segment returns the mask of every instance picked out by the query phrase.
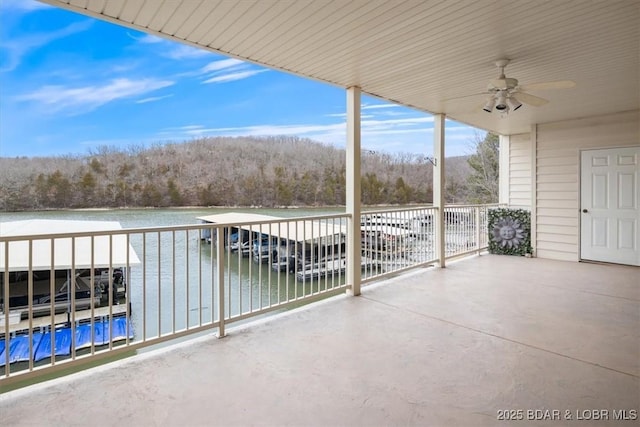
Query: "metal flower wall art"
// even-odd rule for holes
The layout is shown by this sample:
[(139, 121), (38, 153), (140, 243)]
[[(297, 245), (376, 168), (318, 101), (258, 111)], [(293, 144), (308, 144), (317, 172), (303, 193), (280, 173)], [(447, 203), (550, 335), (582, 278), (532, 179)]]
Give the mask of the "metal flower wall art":
[(531, 256), (530, 215), (530, 211), (519, 209), (498, 208), (489, 210), (488, 220), (489, 248), (490, 253), (498, 254), (511, 255)]
[(524, 240), (524, 235), (525, 231), (520, 222), (508, 217), (506, 218), (500, 218), (494, 226), (493, 231), (493, 235), (494, 241), (504, 248), (504, 247), (508, 247), (509, 249), (518, 247)]

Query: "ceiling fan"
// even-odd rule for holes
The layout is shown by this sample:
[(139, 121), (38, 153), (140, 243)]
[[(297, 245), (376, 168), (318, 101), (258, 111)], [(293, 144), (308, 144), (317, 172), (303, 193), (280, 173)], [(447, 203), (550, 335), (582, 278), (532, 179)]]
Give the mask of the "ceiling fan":
[(505, 59), (499, 59), (495, 63), (500, 72), (499, 77), (490, 81), (487, 87), (487, 91), (475, 95), (490, 95), (481, 110), (491, 113), (494, 109), (499, 112), (505, 114), (511, 111), (518, 110), (524, 104), (536, 107), (542, 106), (550, 102), (543, 98), (527, 93), (528, 91), (566, 89), (575, 87), (575, 82), (567, 80), (537, 83), (525, 85), (520, 85), (517, 79), (506, 76), (504, 70), (511, 60)]

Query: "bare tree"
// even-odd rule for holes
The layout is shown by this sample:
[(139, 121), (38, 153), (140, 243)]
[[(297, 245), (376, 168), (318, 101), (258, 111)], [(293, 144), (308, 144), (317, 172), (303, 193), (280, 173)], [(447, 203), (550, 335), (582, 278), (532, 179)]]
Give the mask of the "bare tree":
[(499, 199), (499, 139), (496, 134), (488, 133), (484, 139), (477, 137), (474, 143), (475, 147), (475, 153), (469, 157), (468, 163), (472, 170), (467, 180), (469, 194), (469, 201), (473, 203), (496, 203)]
[[(222, 205), (227, 206), (344, 205), (346, 180), (345, 151), (334, 146), (292, 136), (270, 137), (247, 137), (204, 138), (183, 142), (158, 143), (149, 147), (133, 146), (123, 150), (110, 147), (98, 147), (85, 156), (66, 156), (42, 158), (0, 158), (0, 210), (23, 210), (47, 208), (166, 206)], [(432, 198), (432, 165), (425, 156), (368, 152), (362, 157), (363, 203), (382, 204), (430, 203)], [(449, 189), (452, 195), (451, 201), (465, 202), (468, 166), (465, 158), (450, 158), (448, 165)]]

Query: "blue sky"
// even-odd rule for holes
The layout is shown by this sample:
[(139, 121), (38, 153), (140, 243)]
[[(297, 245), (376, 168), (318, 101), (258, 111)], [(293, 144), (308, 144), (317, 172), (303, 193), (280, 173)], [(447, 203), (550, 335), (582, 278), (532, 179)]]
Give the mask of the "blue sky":
[[(0, 0), (0, 157), (85, 154), (103, 145), (123, 149), (128, 147), (168, 142), (182, 142), (205, 136), (292, 135), (345, 147), (345, 93), (343, 89), (240, 61), (28, 0)], [(432, 153), (432, 116), (374, 98), (362, 96), (362, 149), (389, 153)], [(470, 154), (474, 140), (484, 132), (449, 121), (446, 128), (447, 155)]]

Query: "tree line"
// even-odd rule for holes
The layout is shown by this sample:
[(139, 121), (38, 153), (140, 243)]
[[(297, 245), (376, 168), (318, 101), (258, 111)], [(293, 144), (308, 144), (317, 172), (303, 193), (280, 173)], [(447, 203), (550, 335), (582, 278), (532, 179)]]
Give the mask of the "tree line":
[[(207, 206), (318, 206), (345, 205), (345, 150), (333, 146), (295, 137), (281, 136), (277, 137), (227, 137), (205, 138), (179, 143), (158, 144), (150, 147), (136, 146), (121, 149), (105, 146), (97, 148), (82, 156), (0, 158), (0, 211), (84, 208)], [(426, 204), (432, 201), (432, 164), (425, 155), (362, 152), (362, 202), (367, 205), (386, 204)], [(447, 200), (456, 203), (482, 202), (473, 198), (478, 194), (470, 177), (474, 175), (473, 156), (447, 159)]]

